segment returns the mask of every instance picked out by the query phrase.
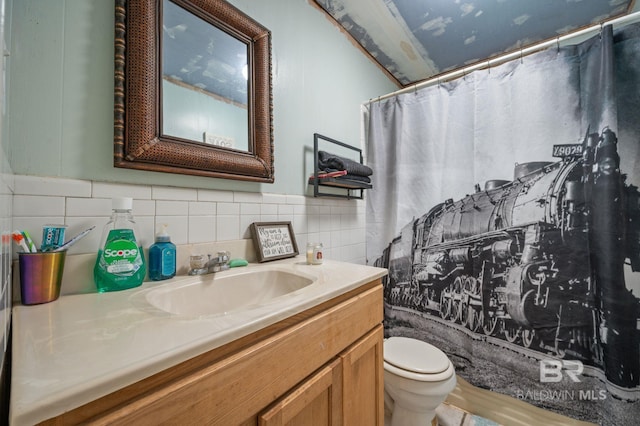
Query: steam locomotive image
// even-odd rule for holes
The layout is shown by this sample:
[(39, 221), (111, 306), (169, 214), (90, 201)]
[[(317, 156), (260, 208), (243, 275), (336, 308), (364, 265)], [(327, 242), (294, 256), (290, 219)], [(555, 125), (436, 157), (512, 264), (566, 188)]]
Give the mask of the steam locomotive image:
[(639, 301), (625, 285), (625, 267), (630, 274), (640, 271), (640, 199), (638, 188), (625, 182), (627, 177), (621, 173), (616, 134), (606, 127), (601, 133), (587, 133), (581, 144), (553, 145), (553, 156), (560, 159), (556, 162), (537, 162), (516, 164), (513, 181), (495, 180), (486, 182), (483, 189), (477, 184), (474, 193), (456, 201), (449, 199), (407, 224), (382, 252), (374, 265), (388, 268), (389, 274), (385, 279), (385, 300), (390, 305), (411, 307), (463, 326), (471, 332), (500, 338), (517, 345), (561, 357), (577, 359), (602, 369), (611, 383), (628, 388), (639, 386), (640, 358), (638, 333)]

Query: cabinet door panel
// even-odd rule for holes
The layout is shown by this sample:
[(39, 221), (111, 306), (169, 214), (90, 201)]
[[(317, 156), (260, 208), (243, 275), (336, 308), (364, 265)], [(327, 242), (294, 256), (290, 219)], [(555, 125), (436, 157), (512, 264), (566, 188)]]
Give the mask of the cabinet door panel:
[(328, 426), (341, 424), (339, 417), (342, 411), (341, 402), (342, 398), (341, 385), (341, 369), (340, 360), (338, 359), (325, 367), (308, 379), (269, 409), (259, 416), (259, 426), (266, 426)]
[(344, 426), (373, 425), (384, 426), (383, 383), (383, 325), (379, 325), (341, 354), (343, 373), (343, 392), (344, 396), (343, 411)]

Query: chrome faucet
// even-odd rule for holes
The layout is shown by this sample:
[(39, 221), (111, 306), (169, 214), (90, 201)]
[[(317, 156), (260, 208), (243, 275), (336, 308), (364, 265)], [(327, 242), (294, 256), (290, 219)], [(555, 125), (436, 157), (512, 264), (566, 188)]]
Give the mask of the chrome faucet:
[(216, 257), (209, 256), (209, 260), (207, 264), (207, 269), (209, 273), (217, 272), (229, 269), (230, 253), (227, 251), (219, 251)]
[(190, 256), (190, 267), (188, 275), (203, 275), (229, 269), (230, 256), (230, 252), (226, 251), (220, 251), (215, 257), (209, 254), (207, 256), (200, 254)]

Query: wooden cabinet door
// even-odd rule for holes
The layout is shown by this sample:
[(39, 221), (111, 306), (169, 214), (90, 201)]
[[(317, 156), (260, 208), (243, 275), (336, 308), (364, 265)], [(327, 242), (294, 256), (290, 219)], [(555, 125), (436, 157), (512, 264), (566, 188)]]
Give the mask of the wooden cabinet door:
[(343, 391), (344, 398), (343, 407), (343, 421), (345, 426), (356, 426), (363, 425), (384, 426), (383, 351), (383, 325), (379, 325), (341, 354), (342, 363)]
[(341, 418), (342, 410), (342, 395), (341, 364), (340, 359), (336, 359), (294, 389), (287, 395), (266, 411), (259, 415), (258, 424), (264, 426), (337, 426), (342, 424)]

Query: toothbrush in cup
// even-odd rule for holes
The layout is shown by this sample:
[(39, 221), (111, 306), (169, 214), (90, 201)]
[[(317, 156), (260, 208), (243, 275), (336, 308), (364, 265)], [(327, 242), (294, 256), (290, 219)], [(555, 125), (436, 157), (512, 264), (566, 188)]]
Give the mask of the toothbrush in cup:
[(12, 238), (14, 242), (20, 246), (23, 250), (24, 253), (31, 253), (31, 251), (25, 240), (24, 236), (21, 231), (15, 230), (12, 234)]
[(32, 253), (37, 253), (38, 251), (36, 246), (31, 237), (29, 233), (26, 230), (21, 232), (23, 236), (27, 246), (29, 247), (29, 251)]
[(94, 225), (77, 235), (72, 238), (66, 242), (62, 245), (49, 251), (54, 252), (58, 252), (66, 250), (74, 244), (84, 237), (91, 231), (95, 228), (95, 225)]

